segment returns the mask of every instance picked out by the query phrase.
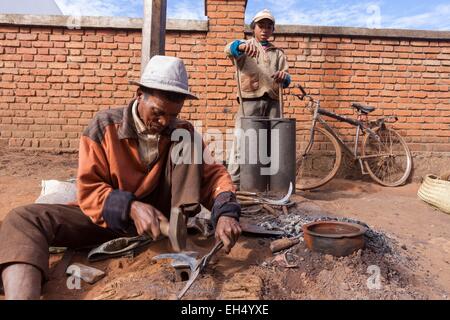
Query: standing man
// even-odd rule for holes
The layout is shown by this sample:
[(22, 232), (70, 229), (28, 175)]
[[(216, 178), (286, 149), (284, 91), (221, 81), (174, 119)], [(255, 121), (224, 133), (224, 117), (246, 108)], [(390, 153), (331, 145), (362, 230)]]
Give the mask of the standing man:
[(229, 252), (236, 242), (241, 232), (239, 224), (240, 207), (236, 200), (234, 187), (228, 173), (223, 165), (194, 161), (180, 163), (173, 161), (172, 151), (178, 143), (171, 140), (171, 133), (176, 129), (188, 130), (193, 139), (194, 130), (192, 124), (177, 118), (186, 99), (197, 99), (188, 89), (188, 76), (183, 62), (178, 57), (154, 56), (147, 65), (139, 82), (134, 82), (138, 87), (135, 98), (126, 107), (100, 111), (90, 123), (82, 135), (79, 150), (79, 165), (77, 179), (77, 193), (78, 201), (77, 205), (34, 204), (16, 208), (7, 215), (0, 229), (0, 271), (5, 293), (7, 299), (40, 299), (42, 281), (49, 279), (49, 246), (76, 248), (95, 246), (118, 237), (148, 234), (155, 239), (160, 235), (160, 221), (167, 221), (172, 207), (180, 207), (187, 216), (197, 214), (202, 204), (212, 211), (212, 221), (217, 239), (223, 241), (225, 251)]
[[(251, 27), (253, 31), (253, 38), (246, 40), (236, 40), (228, 44), (225, 49), (227, 56), (232, 59), (237, 69), (238, 93), (240, 105), (237, 115), (234, 129), (241, 129), (241, 117), (244, 116), (276, 118), (280, 116), (280, 111), (279, 94), (280, 86), (287, 88), (290, 84), (291, 78), (288, 72), (288, 66), (285, 53), (268, 41), (273, 34), (275, 26), (275, 19), (269, 10), (265, 9), (256, 14), (251, 23)], [(239, 137), (237, 136), (233, 144), (228, 169), (234, 183), (239, 189), (240, 181), (240, 173), (239, 158), (240, 154)], [(239, 135), (238, 130), (236, 130), (236, 135)]]

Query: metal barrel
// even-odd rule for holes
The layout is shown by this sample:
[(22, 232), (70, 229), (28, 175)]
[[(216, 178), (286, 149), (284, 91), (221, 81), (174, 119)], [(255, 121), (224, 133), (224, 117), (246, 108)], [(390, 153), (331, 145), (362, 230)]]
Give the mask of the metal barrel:
[(239, 139), (240, 149), (240, 189), (244, 191), (260, 192), (264, 192), (268, 190), (269, 181), (270, 177), (267, 175), (261, 175), (261, 169), (270, 165), (269, 150), (269, 122), (267, 117), (241, 117), (241, 125), (242, 131)]
[(295, 119), (270, 119), (271, 159), (271, 172), (269, 179), (270, 191), (287, 193), (291, 181), (294, 187), (295, 186), (296, 178), (296, 123)]

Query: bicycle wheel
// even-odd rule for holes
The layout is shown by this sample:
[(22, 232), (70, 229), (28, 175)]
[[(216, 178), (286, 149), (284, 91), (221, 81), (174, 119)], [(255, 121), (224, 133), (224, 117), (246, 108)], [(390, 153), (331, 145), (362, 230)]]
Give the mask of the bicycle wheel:
[(363, 161), (368, 172), (372, 179), (384, 186), (393, 187), (401, 185), (405, 182), (411, 173), (412, 165), (412, 159), (410, 151), (404, 140), (393, 128), (381, 127), (374, 130), (380, 138), (380, 141), (371, 135), (367, 135), (364, 140), (362, 152), (363, 156), (367, 156), (371, 157)]
[(314, 132), (314, 141), (311, 147), (307, 153), (304, 153), (310, 141), (302, 141), (300, 148), (300, 157), (297, 161), (297, 181), (296, 188), (302, 190), (309, 190), (317, 188), (329, 182), (337, 173), (342, 160), (342, 153), (340, 145), (333, 135), (326, 130), (322, 128), (315, 127)]

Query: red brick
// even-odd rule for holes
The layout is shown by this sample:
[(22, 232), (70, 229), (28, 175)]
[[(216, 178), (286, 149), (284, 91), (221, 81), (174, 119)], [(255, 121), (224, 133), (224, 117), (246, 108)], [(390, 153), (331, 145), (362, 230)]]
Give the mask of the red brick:
[(66, 48), (75, 49), (81, 49), (85, 47), (85, 43), (83, 42), (67, 42), (65, 45)]
[(16, 38), (18, 39), (16, 40), (25, 40), (32, 41), (36, 40), (38, 36), (37, 34), (33, 34), (19, 33)]
[(32, 44), (33, 47), (38, 48), (52, 48), (53, 46), (53, 42), (47, 41), (33, 41)]
[(0, 46), (5, 47), (19, 47), (20, 45), (20, 41), (16, 40), (1, 40), (0, 42)]
[(47, 81), (51, 83), (63, 83), (67, 82), (67, 77), (63, 76), (51, 76), (47, 78)]

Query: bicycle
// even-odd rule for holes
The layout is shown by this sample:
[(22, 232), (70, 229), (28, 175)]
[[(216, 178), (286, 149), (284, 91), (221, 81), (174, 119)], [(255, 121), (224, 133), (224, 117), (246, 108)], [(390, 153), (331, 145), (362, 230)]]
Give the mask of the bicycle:
[[(363, 175), (369, 175), (375, 181), (383, 186), (394, 187), (404, 184), (410, 175), (412, 167), (412, 160), (411, 153), (404, 139), (392, 127), (388, 127), (385, 123), (395, 123), (399, 118), (392, 116), (379, 118), (373, 121), (369, 121), (368, 115), (376, 108), (358, 103), (352, 103), (351, 107), (357, 112), (357, 120), (331, 112), (320, 107), (320, 101), (316, 101), (312, 96), (308, 95), (301, 85), (296, 85), (302, 94), (292, 94), (301, 100), (308, 99), (306, 107), (313, 115), (310, 137), (306, 145), (302, 143), (300, 152), (301, 156), (297, 163), (297, 190), (311, 190), (323, 186), (335, 177), (342, 162), (342, 149), (351, 156), (355, 162), (358, 161)], [(353, 150), (349, 147), (334, 129), (321, 116), (329, 117), (356, 127), (356, 132)], [(359, 142), (361, 135), (365, 136), (360, 149)]]

